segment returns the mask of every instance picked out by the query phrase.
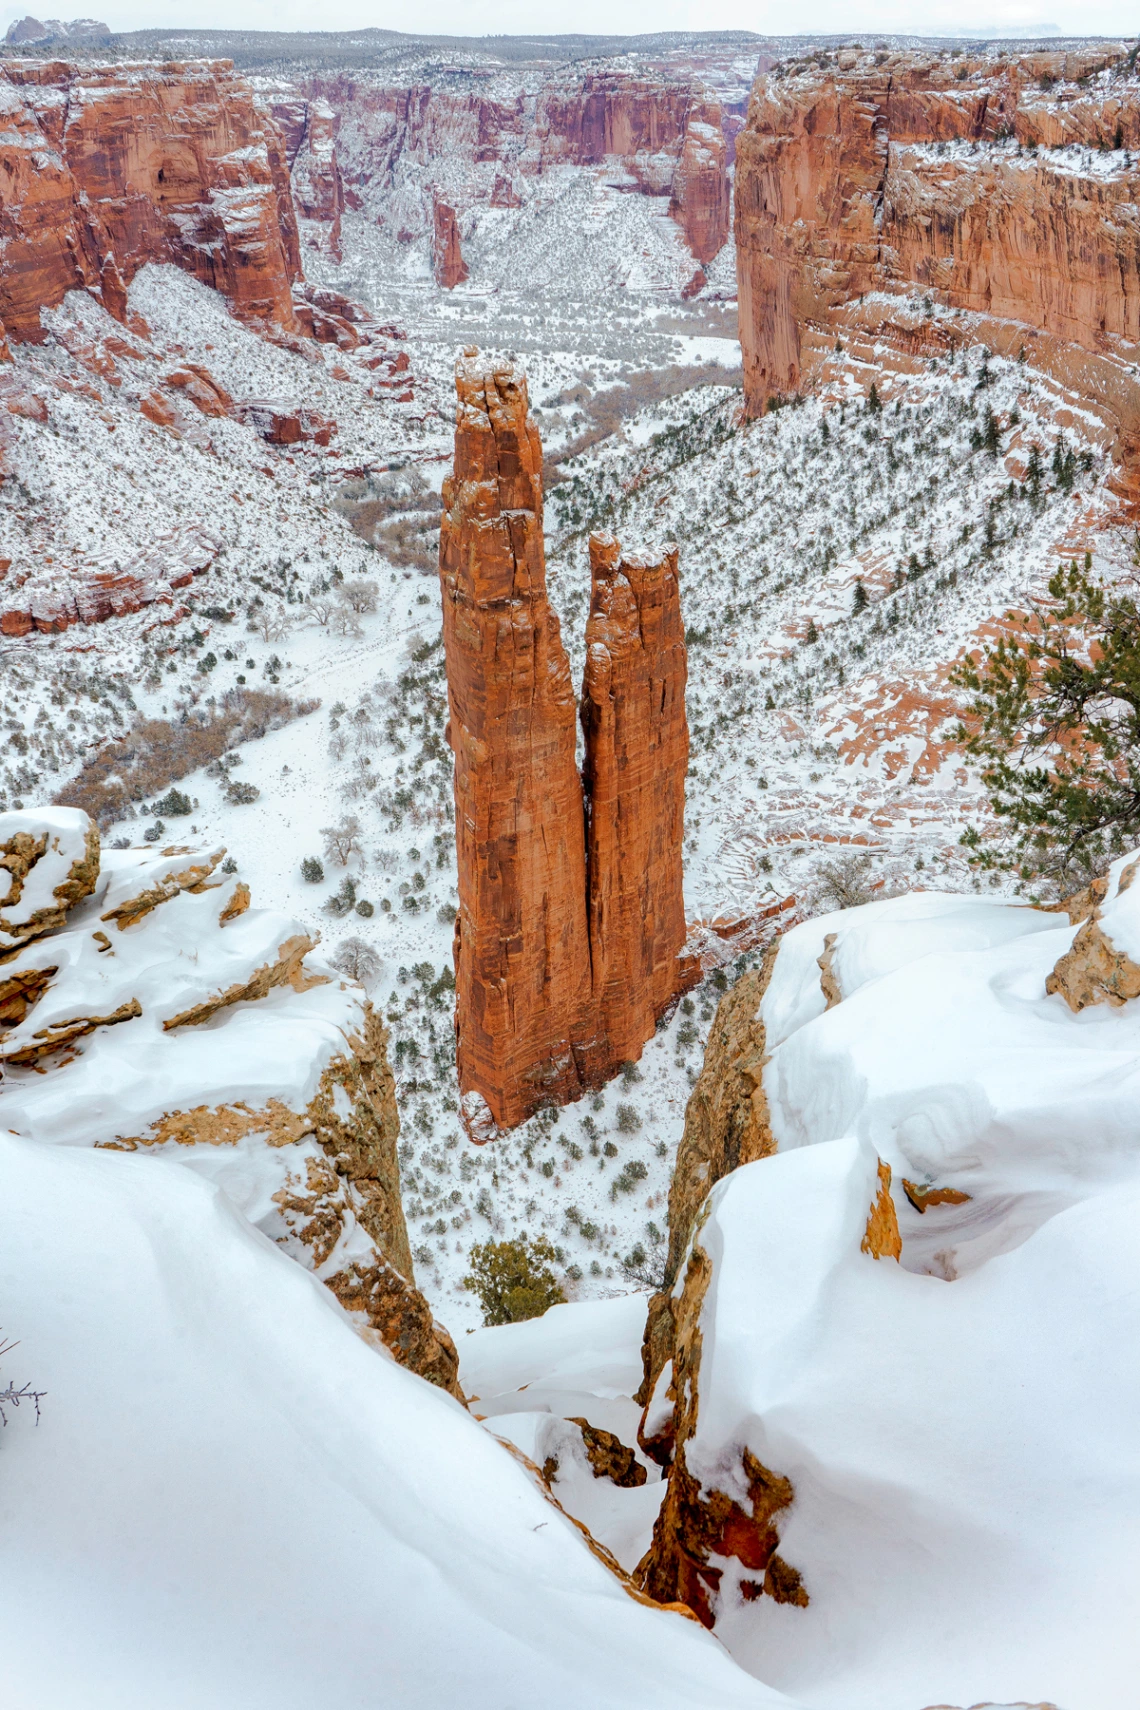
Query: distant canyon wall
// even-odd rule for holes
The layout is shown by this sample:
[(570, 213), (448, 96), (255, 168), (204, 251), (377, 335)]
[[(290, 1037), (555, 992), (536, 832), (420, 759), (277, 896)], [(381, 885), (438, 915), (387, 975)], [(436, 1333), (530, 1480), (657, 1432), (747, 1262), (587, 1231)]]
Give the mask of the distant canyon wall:
[(719, 252), (730, 232), (730, 169), (734, 142), (742, 122), (743, 101), (724, 104), (706, 93), (697, 78), (608, 71), (567, 74), (561, 71), (530, 87), (488, 75), (397, 85), (373, 81), (366, 75), (336, 74), (303, 80), (303, 93), (337, 113), (340, 131), (338, 149), (347, 205), (393, 221), (408, 241), (430, 225), (434, 190), (459, 212), (474, 204), (516, 208), (524, 199), (528, 182), (563, 167), (614, 166), (631, 191), (670, 197), (670, 207), (696, 260), (704, 264)]
[[(844, 327), (910, 356), (938, 353), (954, 342), (954, 326), (938, 309), (966, 310), (976, 317), (974, 334), (1005, 354), (1026, 357), (1101, 411), (1126, 462), (1140, 453), (1140, 211), (1140, 78), (1123, 48), (1015, 57), (840, 53), (821, 69), (759, 79), (737, 147), (735, 222), (746, 402), (753, 412), (809, 383)], [(912, 312), (900, 315), (876, 293), (910, 294)]]
[[(123, 65), (8, 60), (0, 64), (4, 135), (0, 148), (0, 318), (9, 337), (21, 341), (41, 339), (40, 308), (57, 305), (70, 289), (88, 289), (119, 319), (126, 313), (126, 285), (147, 262), (173, 262), (224, 294), (243, 319), (292, 331), (296, 326), (291, 286), (302, 277), (299, 244), (283, 137), (248, 83), (235, 75), (229, 61)], [(320, 139), (312, 138), (309, 154), (320, 157)]]
[(457, 367), (458, 401), (454, 473), (444, 484), (440, 568), (449, 701), (448, 739), (454, 752), (459, 908), (455, 934), (457, 1062), (465, 1125), (474, 1139), (490, 1139), (546, 1106), (572, 1101), (639, 1056), (659, 1017), (699, 971), (679, 960), (685, 937), (681, 854), (688, 739), (685, 710), (686, 659), (674, 549), (653, 560), (626, 558), (609, 535), (591, 539), (593, 587), (581, 712), (586, 762), (580, 777), (575, 756), (578, 708), (558, 616), (547, 597), (542, 526), (542, 452), (523, 377), (510, 367), (487, 368), (470, 352)]

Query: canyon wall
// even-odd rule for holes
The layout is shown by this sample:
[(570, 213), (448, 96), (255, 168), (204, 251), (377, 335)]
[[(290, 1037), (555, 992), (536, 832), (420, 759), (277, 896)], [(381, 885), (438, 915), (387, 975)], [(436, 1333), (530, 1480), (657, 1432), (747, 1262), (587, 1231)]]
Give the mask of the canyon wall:
[(300, 219), (327, 224), (329, 248), (335, 259), (341, 259), (341, 217), (345, 206), (343, 185), (336, 149), (337, 117), (328, 103), (320, 100), (309, 101), (299, 96), (276, 94), (269, 98), (269, 110), (283, 140), (296, 212)]
[(460, 212), (478, 204), (499, 208), (520, 206), (534, 180), (564, 167), (611, 167), (631, 191), (670, 197), (670, 208), (698, 262), (710, 262), (730, 235), (730, 152), (740, 121), (734, 101), (727, 110), (707, 94), (698, 75), (640, 74), (618, 69), (568, 72), (563, 69), (543, 77), (468, 75), (400, 86), (344, 74), (305, 79), (304, 94), (328, 103), (340, 119), (339, 155), (348, 205), (395, 227), (406, 242), (432, 227), (434, 181), (438, 180), (448, 204)]
[[(1132, 371), (1140, 356), (1140, 81), (1122, 49), (1019, 57), (838, 53), (821, 70), (759, 79), (737, 148), (735, 217), (746, 400), (753, 412), (808, 383), (844, 327), (910, 355), (937, 354), (956, 338), (951, 310), (973, 315), (974, 336), (1016, 357), (1024, 347), (1029, 359), (1101, 410), (1128, 456), (1140, 431), (1140, 388)], [(911, 295), (909, 319), (896, 300)]]
[(486, 368), (470, 350), (456, 368), (458, 400), (454, 472), (444, 485), (440, 569), (449, 700), (448, 739), (454, 753), (459, 905), (455, 934), (457, 1064), (465, 1126), (475, 1139), (489, 1139), (546, 1106), (571, 1101), (635, 1058), (691, 973), (679, 960), (685, 936), (681, 858), (688, 738), (684, 704), (686, 663), (674, 548), (655, 561), (625, 558), (610, 535), (590, 540), (594, 585), (581, 713), (585, 742), (584, 776), (579, 776), (575, 754), (575, 699), (559, 621), (547, 597), (542, 525), (541, 444), (529, 412), (525, 378), (510, 367)]
[(0, 68), (0, 97), (6, 134), (0, 153), (0, 319), (11, 338), (41, 340), (40, 308), (58, 304), (70, 289), (88, 289), (119, 319), (125, 315), (125, 286), (147, 262), (173, 262), (226, 295), (238, 314), (255, 322), (295, 328), (291, 287), (302, 271), (287, 165), (279, 132), (228, 62), (104, 65), (8, 60)]

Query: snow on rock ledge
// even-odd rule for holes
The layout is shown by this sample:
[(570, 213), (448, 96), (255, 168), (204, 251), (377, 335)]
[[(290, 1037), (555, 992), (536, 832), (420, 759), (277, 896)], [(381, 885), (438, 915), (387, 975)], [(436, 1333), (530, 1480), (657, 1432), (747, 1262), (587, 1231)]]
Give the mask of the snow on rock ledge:
[(251, 907), (248, 887), (220, 870), (222, 855), (179, 848), (100, 852), (96, 830), (78, 809), (4, 815), (0, 827), (13, 901), (2, 926), (15, 948), (0, 960), (0, 1125), (43, 1143), (133, 1151), (181, 1163), (221, 1187), (254, 1224), (323, 1280), (367, 1333), (422, 1376), (455, 1389), (455, 1349), (415, 1287), (396, 1160), (398, 1119), (383, 1027), (361, 989), (312, 957), (314, 943), (286, 914)]
[(26, 941), (62, 926), (68, 908), (92, 893), (99, 870), (99, 840), (97, 830), (83, 811), (67, 808), (48, 808), (32, 812), (13, 812), (0, 815), (0, 958)]
[[(723, 1083), (722, 1109), (708, 1084), (695, 1090), (677, 1167), (712, 1187), (702, 1206), (675, 1195), (670, 1209), (688, 1218), (681, 1261), (651, 1309), (643, 1356), (641, 1448), (670, 1470), (659, 1520), (638, 1577), (651, 1596), (683, 1598), (751, 1672), (792, 1695), (825, 1706), (1048, 1700), (1075, 1710), (1129, 1710), (1140, 1649), (1133, 1612), (1140, 1576), (1128, 1541), (1140, 1520), (1135, 1444), (1140, 1382), (1125, 1350), (1140, 1336), (1140, 1257), (1133, 1234), (1140, 1205), (1140, 1008), (1122, 971), (1140, 964), (1140, 860), (1135, 851), (1112, 866), (1082, 927), (1053, 912), (971, 897), (918, 893), (810, 920), (786, 934), (759, 974), (726, 995), (709, 1040)], [(733, 1165), (753, 1129), (765, 1139), (763, 1155)]]

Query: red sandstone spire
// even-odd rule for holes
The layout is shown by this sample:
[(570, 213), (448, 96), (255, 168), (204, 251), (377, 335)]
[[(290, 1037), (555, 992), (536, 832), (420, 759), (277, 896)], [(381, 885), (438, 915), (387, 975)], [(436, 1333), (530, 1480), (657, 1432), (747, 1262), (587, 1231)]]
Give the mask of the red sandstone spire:
[(591, 1033), (583, 807), (575, 756), (575, 699), (557, 617), (547, 600), (542, 527), (541, 446), (529, 414), (525, 379), (508, 367), (486, 371), (471, 352), (457, 367), (458, 402), (454, 474), (444, 485), (440, 559), (450, 712), (448, 735), (454, 754), (460, 909), (456, 926), (457, 1056), (468, 1126), (488, 1137), (487, 1111), (499, 1127), (512, 1127), (545, 1104), (566, 1102), (583, 1090), (573, 1048)]
[(687, 663), (679, 596), (676, 547), (667, 548), (659, 557), (622, 557), (619, 543), (608, 533), (590, 538), (592, 590), (581, 713), (586, 749), (583, 779), (587, 801), (588, 919), (598, 1051), (608, 1056), (607, 1074), (636, 1057), (678, 990), (678, 956), (685, 938), (682, 862), (684, 788), (689, 748), (685, 706)]
[(444, 485), (440, 562), (455, 788), (460, 907), (455, 934), (457, 1062), (465, 1125), (475, 1139), (489, 1139), (547, 1105), (567, 1102), (609, 1079), (623, 1062), (635, 1060), (683, 981), (677, 958), (685, 935), (681, 854), (688, 741), (684, 702), (686, 663), (674, 548), (657, 559), (624, 558), (612, 536), (591, 537), (593, 593), (581, 714), (587, 749), (584, 780), (575, 762), (575, 702), (559, 625), (546, 594), (542, 525), (541, 444), (528, 412), (526, 382), (512, 367), (486, 369), (470, 351), (456, 368), (458, 399), (454, 474)]

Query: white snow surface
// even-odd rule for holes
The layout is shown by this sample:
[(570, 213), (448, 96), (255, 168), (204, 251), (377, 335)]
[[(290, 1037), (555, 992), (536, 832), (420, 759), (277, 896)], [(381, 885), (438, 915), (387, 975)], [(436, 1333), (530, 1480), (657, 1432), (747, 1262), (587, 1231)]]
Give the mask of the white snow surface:
[(860, 1251), (867, 1212), (877, 1188), (875, 1151), (854, 1134), (748, 1165), (718, 1185), (700, 1238), (714, 1264), (703, 1310), (699, 1426), (688, 1455), (699, 1477), (730, 1491), (743, 1444), (796, 1487), (793, 1507), (777, 1519), (782, 1557), (801, 1572), (810, 1600), (807, 1609), (739, 1597), (740, 1564), (726, 1562), (716, 1633), (744, 1666), (805, 1702), (854, 1710), (898, 1710), (926, 1704), (975, 1704), (986, 1696), (1064, 1704), (1070, 1710), (1131, 1710), (1140, 1651), (1134, 1613), (1140, 1582), (1133, 1542), (1140, 1513), (1135, 1437), (1140, 1381), (1128, 1350), (1140, 1331), (1139, 1181), (1084, 1199), (1045, 1222), (1023, 1245), (952, 1285)]
[[(719, 1559), (716, 1635), (757, 1676), (810, 1704), (872, 1710), (998, 1697), (1063, 1704), (1070, 1710), (1123, 1710), (1132, 1705), (1140, 1646), (1132, 1613), (1140, 1584), (1132, 1543), (1140, 1517), (1134, 1434), (1140, 1387), (1128, 1350), (1140, 1332), (1140, 1132), (1140, 1004), (1100, 1004), (1076, 1013), (1044, 983), (1079, 931), (1061, 914), (969, 897), (918, 893), (816, 918), (784, 936), (760, 1011), (769, 1041), (764, 1083), (778, 1153), (734, 1172), (715, 1187), (697, 1239), (713, 1263), (701, 1311), (697, 1425), (685, 1455), (699, 1482), (749, 1504), (742, 1449), (794, 1485), (794, 1502), (777, 1517), (780, 1556), (802, 1574), (807, 1608), (742, 1595), (740, 1562)], [(884, 1161), (903, 1241), (900, 1263), (863, 1247)], [(1103, 924), (1131, 922), (1133, 851), (1112, 865)], [(819, 957), (826, 956), (840, 997), (827, 1008)]]
[(48, 1147), (0, 1134), (0, 1270), (7, 1322), (20, 1323), (19, 1372), (45, 1393), (38, 1426), (26, 1403), (4, 1430), (5, 1516), (0, 1535), (0, 1632), (7, 1694), (25, 1710), (154, 1710), (289, 1710), (318, 1703), (434, 1710), (446, 1705), (685, 1710), (779, 1706), (788, 1701), (748, 1678), (697, 1624), (635, 1602), (508, 1452), (450, 1398), (367, 1347), (325, 1290), (249, 1226), (224, 1196), (181, 1170), (156, 1169), (143, 1159)]

